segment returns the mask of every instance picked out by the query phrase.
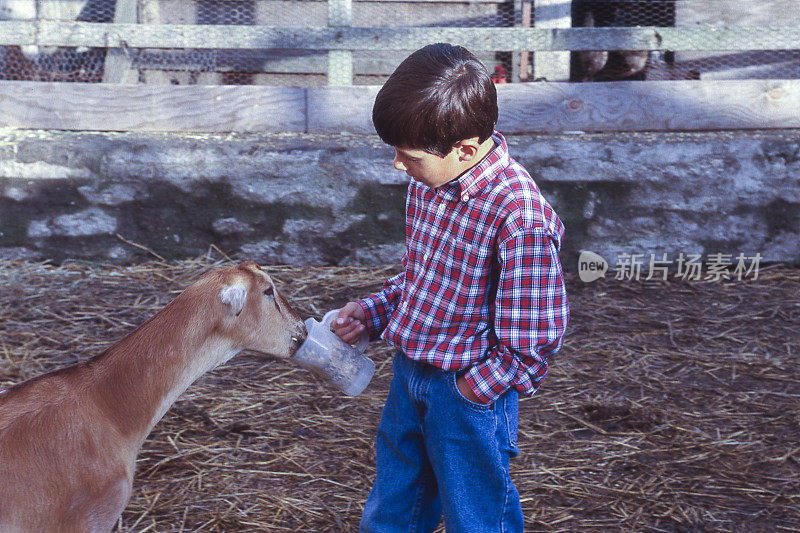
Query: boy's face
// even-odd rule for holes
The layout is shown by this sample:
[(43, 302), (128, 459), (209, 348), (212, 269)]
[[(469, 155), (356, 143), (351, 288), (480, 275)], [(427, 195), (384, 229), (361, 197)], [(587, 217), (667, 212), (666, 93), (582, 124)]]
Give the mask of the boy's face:
[(464, 171), (462, 161), (459, 155), (458, 148), (455, 148), (443, 157), (418, 149), (395, 147), (395, 154), (393, 165), (396, 169), (405, 171), (411, 178), (422, 183), (427, 186), (433, 188), (439, 187), (457, 178)]

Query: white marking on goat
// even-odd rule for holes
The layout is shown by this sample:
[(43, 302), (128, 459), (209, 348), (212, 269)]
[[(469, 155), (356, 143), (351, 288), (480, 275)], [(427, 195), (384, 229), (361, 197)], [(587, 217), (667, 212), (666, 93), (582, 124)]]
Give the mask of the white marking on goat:
[(234, 314), (238, 315), (241, 311), (244, 305), (247, 295), (247, 289), (242, 285), (237, 284), (223, 288), (220, 292), (219, 295), (221, 301), (232, 308)]

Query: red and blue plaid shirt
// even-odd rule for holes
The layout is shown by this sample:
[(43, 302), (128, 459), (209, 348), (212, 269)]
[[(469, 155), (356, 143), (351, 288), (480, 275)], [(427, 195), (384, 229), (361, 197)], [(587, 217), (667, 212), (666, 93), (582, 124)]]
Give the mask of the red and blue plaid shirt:
[(382, 291), (360, 301), (372, 339), (379, 335), (414, 360), (429, 363), (447, 371), (464, 371), (467, 382), (482, 401), (492, 403), (511, 386), (527, 397), (536, 392), (548, 369), (548, 357), (560, 349), (568, 317), (568, 305), (558, 252), (565, 227), (525, 169), (510, 157), (503, 136), (494, 132), (495, 148), (476, 166), (452, 182), (433, 189), (413, 180), (409, 184), (406, 206), (406, 252), (402, 261), (404, 271), (384, 282)]

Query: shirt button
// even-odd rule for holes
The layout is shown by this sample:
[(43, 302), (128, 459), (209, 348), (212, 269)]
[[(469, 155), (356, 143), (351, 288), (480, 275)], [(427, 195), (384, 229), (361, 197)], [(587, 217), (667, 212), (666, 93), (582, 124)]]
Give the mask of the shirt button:
[(469, 200), (469, 195), (467, 193), (463, 193), (461, 197), (461, 199), (464, 203), (465, 202)]

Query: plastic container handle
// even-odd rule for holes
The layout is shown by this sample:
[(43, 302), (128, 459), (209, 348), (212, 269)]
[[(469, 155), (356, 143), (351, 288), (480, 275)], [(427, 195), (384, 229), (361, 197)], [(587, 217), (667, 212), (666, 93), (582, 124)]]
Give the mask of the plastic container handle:
[[(340, 309), (335, 309), (326, 313), (322, 320), (321, 324), (329, 329), (333, 321), (338, 315)], [(355, 345), (356, 350), (363, 354), (365, 351), (369, 343), (369, 337), (367, 332), (365, 331), (361, 337)]]

